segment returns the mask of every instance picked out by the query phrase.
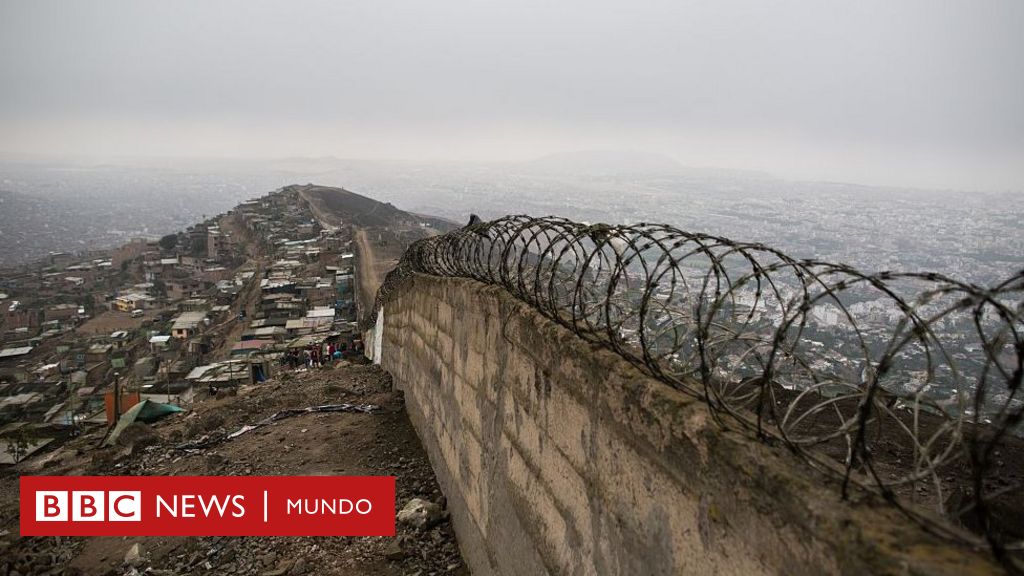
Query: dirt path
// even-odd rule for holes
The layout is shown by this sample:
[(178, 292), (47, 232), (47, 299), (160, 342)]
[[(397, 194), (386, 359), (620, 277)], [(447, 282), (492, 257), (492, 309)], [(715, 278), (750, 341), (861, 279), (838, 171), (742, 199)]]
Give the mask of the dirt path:
[[(354, 228), (354, 239), (356, 246), (357, 265), (356, 274), (356, 301), (359, 317), (372, 307), (376, 293), (386, 274), (397, 261), (380, 262), (368, 234), (367, 230), (363, 228)], [(314, 216), (322, 226), (336, 226), (342, 223), (329, 211), (325, 209), (317, 199), (304, 192), (300, 192), (300, 196), (304, 199)]]
[(338, 226), (342, 224), (330, 211), (325, 209), (317, 199), (313, 197), (305, 191), (300, 191), (299, 196), (305, 201), (313, 215), (320, 223), (323, 226)]
[[(399, 211), (392, 206), (379, 203), (362, 197), (360, 207), (349, 206), (349, 211), (364, 210), (355, 216), (350, 215), (342, 219), (325, 203), (324, 199), (300, 190), (300, 197), (306, 202), (315, 218), (324, 226), (340, 226), (347, 225), (352, 227), (357, 259), (356, 280), (356, 302), (360, 319), (372, 307), (378, 290), (387, 274), (395, 267), (408, 246), (417, 239), (437, 234), (441, 231), (431, 226), (426, 227), (409, 222), (421, 217)], [(405, 216), (387, 225), (376, 225), (366, 224), (374, 214), (381, 211), (391, 211)], [(366, 202), (373, 204), (366, 210)]]
[(356, 279), (358, 284), (357, 295), (357, 304), (361, 315), (372, 308), (378, 290), (388, 270), (394, 267), (397, 261), (389, 259), (385, 260), (379, 259), (365, 229), (357, 229), (354, 237), (357, 248), (357, 268)]

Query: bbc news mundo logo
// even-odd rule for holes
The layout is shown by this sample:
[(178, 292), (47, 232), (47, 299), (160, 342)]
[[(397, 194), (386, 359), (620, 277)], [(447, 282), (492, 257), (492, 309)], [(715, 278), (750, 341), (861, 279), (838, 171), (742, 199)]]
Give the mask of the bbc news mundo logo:
[(75, 477), (43, 476), (21, 476), (20, 481), (20, 534), (24, 536), (395, 536), (395, 477), (354, 476), (178, 477), (87, 476)]
[(141, 522), (142, 491), (90, 491), (39, 491), (35, 492), (35, 521), (40, 522), (106, 522)]

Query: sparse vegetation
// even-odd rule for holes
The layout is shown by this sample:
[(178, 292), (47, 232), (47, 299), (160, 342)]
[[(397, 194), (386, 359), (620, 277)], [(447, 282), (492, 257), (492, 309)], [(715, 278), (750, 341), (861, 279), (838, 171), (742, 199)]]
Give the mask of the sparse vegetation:
[(177, 246), (178, 242), (178, 234), (169, 234), (160, 238), (158, 243), (161, 248), (166, 251), (173, 250)]
[(27, 427), (22, 427), (7, 437), (6, 453), (11, 456), (12, 460), (16, 463), (20, 462), (27, 454), (29, 450), (37, 443), (38, 439), (36, 435)]

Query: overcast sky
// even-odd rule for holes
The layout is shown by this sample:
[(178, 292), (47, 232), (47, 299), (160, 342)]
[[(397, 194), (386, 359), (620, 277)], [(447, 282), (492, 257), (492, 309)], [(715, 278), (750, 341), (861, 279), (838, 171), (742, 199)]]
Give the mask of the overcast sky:
[(333, 155), (337, 157), (475, 160), (517, 160), (584, 148), (662, 152), (687, 165), (767, 170), (780, 176), (945, 188), (1024, 190), (1024, 0), (662, 1), (542, 0), (328, 1), (113, 1), (67, 2), (0, 0), (0, 151), (11, 153), (257, 157)]

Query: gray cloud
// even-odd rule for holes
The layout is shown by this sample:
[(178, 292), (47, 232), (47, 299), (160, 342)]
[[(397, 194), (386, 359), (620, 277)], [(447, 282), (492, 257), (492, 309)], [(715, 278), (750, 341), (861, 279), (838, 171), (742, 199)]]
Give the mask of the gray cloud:
[(627, 2), (568, 0), (397, 2), (138, 1), (70, 2), (0, 0), (0, 149), (8, 152), (246, 156), (319, 155), (445, 159), (520, 159), (573, 149), (622, 148), (666, 153), (685, 164), (762, 169), (788, 176), (941, 187), (1024, 189), (1024, 36), (1024, 4), (1018, 0), (787, 1)]

